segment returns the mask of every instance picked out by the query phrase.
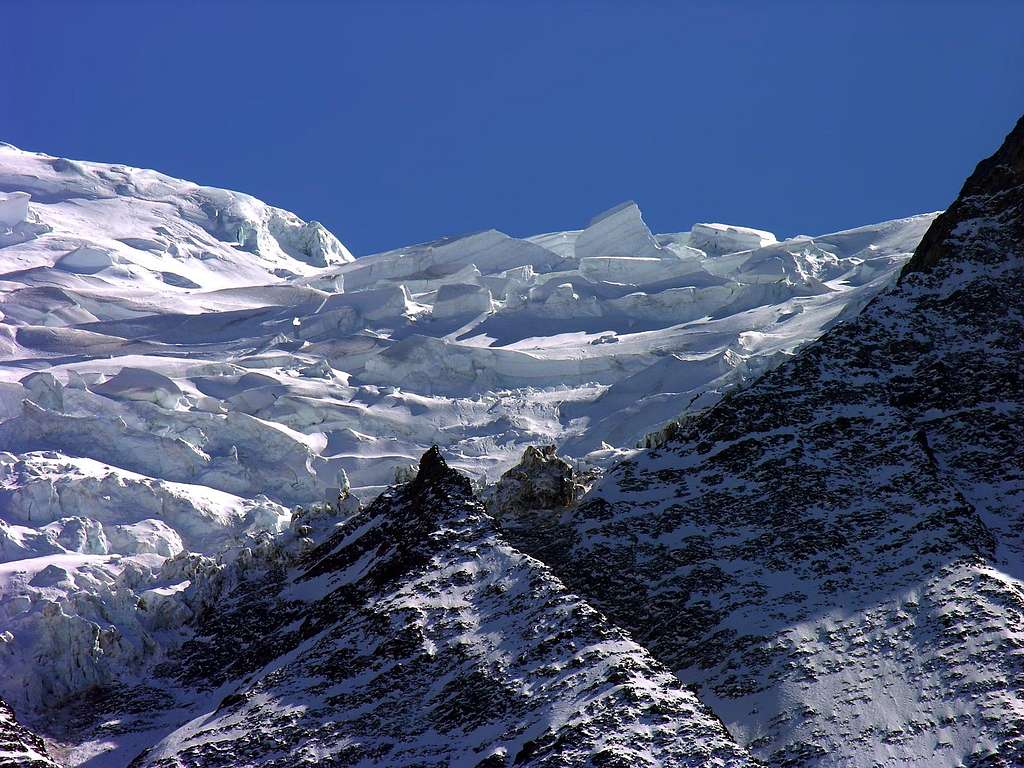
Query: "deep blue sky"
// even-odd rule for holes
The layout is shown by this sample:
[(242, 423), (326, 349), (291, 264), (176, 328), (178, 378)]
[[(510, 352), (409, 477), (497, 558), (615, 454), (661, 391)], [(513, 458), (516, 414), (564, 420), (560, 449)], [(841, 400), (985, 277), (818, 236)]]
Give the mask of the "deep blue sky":
[(9, 3), (0, 12), (0, 140), (52, 154), (150, 167), (203, 183), (242, 190), (328, 226), (358, 254), (491, 226), (518, 235), (583, 226), (592, 215), (624, 199), (636, 199), (656, 232), (685, 229), (695, 221), (715, 220), (771, 229), (779, 234), (818, 233), (945, 207), (979, 158), (992, 152), (1024, 108), (1024, 2), (900, 3), (648, 3), (392, 3)]

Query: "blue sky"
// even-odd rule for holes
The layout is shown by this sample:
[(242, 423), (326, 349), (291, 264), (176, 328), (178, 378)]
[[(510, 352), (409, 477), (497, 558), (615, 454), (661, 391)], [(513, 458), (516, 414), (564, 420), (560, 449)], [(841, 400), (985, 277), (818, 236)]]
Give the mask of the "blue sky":
[(663, 3), (609, 2), (511, 3), (11, 3), (1, 13), (0, 140), (47, 153), (149, 167), (208, 184), (242, 190), (328, 226), (358, 254), (492, 226), (517, 236), (584, 226), (592, 215), (625, 199), (636, 199), (655, 231), (677, 231), (707, 219), (760, 227), (785, 235), (824, 232), (945, 207), (979, 158), (992, 152), (1024, 108), (1024, 3), (1016, 2)]

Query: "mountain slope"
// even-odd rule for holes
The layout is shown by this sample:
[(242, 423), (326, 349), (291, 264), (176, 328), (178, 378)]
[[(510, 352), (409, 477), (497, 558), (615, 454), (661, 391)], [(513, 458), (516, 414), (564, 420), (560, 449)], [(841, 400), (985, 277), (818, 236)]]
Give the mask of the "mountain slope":
[(447, 467), (436, 448), (424, 455), (415, 479), (384, 494), (365, 511), (343, 506), (339, 518), (322, 511), (306, 515), (289, 538), (245, 555), (205, 579), (196, 574), (179, 599), (198, 610), (186, 626), (192, 635), (136, 688), (113, 689), (88, 708), (95, 724), (120, 714), (83, 741), (117, 740), (118, 727), (131, 739), (148, 727), (155, 733), (175, 718), (185, 721), (134, 760), (131, 766), (429, 766), (751, 766), (755, 764), (728, 736), (722, 726), (664, 667), (587, 605), (565, 591), (543, 565), (514, 551), (497, 536), (465, 478)]
[(564, 513), (541, 543), (522, 536), (527, 551), (542, 552), (573, 589), (586, 596), (689, 683), (751, 751), (777, 766), (963, 765), (1008, 766), (1024, 764), (1024, 455), (1020, 445), (1024, 406), (1024, 118), (996, 154), (979, 165), (955, 204), (934, 224), (895, 288), (747, 389), (729, 396), (704, 414), (684, 419), (668, 444), (620, 464), (601, 481), (580, 507)]
[(17, 721), (12, 710), (0, 699), (0, 768), (56, 768), (57, 764), (49, 758), (43, 740), (20, 725)]

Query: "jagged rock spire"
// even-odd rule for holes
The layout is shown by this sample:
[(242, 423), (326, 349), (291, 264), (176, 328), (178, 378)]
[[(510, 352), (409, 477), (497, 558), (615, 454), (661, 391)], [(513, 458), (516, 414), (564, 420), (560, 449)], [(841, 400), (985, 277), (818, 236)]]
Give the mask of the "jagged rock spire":
[(422, 455), (419, 462), (418, 478), (424, 480), (430, 479), (443, 476), (450, 470), (438, 446), (435, 444)]
[(411, 485), (410, 491), (414, 494), (422, 491), (425, 487), (439, 483), (453, 484), (466, 494), (473, 495), (472, 486), (468, 478), (459, 472), (449, 467), (442, 454), (439, 447), (435, 444), (422, 455), (420, 460), (417, 474)]

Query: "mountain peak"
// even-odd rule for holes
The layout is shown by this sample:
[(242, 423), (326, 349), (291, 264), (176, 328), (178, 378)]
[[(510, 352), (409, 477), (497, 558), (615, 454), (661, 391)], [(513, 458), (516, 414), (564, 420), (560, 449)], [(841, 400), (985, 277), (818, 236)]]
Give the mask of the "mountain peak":
[(419, 462), (419, 471), (417, 477), (425, 480), (445, 475), (450, 469), (444, 459), (438, 446), (434, 445), (422, 455)]
[(456, 484), (468, 494), (472, 494), (472, 489), (467, 478), (449, 466), (445, 460), (438, 446), (434, 445), (420, 457), (418, 472), (413, 482), (413, 494), (421, 491), (427, 486), (441, 483), (446, 484)]
[(901, 279), (910, 273), (925, 270), (957, 253), (958, 258), (969, 258), (987, 263), (1000, 262), (1024, 240), (1024, 116), (1022, 116), (996, 153), (980, 162), (965, 183), (953, 204), (934, 221), (901, 274)]

